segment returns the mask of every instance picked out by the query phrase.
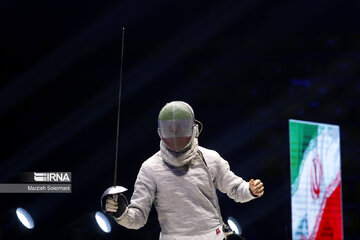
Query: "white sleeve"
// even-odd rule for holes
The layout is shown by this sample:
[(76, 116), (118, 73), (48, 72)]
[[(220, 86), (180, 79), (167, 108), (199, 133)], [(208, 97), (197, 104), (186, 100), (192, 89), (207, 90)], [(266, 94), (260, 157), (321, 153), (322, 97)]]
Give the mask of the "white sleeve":
[(246, 202), (256, 198), (256, 197), (251, 194), (249, 186), (249, 182), (247, 182), (240, 177), (236, 176), (230, 169), (228, 162), (222, 158), (221, 158), (219, 154), (217, 161), (216, 168), (215, 185), (218, 190), (226, 194), (232, 199), (236, 202)]
[(116, 222), (121, 225), (127, 228), (132, 229), (138, 229), (142, 227), (146, 224), (148, 217), (150, 211), (155, 197), (156, 186), (151, 175), (147, 173), (143, 166), (142, 166), (138, 174), (137, 179), (135, 183), (134, 190), (129, 206), (127, 207), (125, 211), (119, 218), (115, 218)]

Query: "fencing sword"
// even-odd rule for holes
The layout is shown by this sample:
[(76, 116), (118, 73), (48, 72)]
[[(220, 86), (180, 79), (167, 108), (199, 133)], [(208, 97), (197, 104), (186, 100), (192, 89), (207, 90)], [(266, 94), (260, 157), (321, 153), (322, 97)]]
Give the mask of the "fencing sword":
[(116, 201), (119, 194), (121, 194), (127, 190), (125, 187), (121, 186), (117, 186), (117, 174), (118, 162), (119, 140), (119, 133), (121, 102), (122, 78), (123, 72), (123, 67), (124, 45), (124, 41), (125, 29), (123, 26), (122, 33), (121, 55), (120, 70), (120, 77), (119, 84), (118, 101), (117, 118), (116, 139), (115, 155), (114, 164), (114, 171), (113, 186), (110, 187), (105, 190), (101, 197), (101, 207), (105, 212), (104, 202), (107, 196), (112, 195), (112, 196)]

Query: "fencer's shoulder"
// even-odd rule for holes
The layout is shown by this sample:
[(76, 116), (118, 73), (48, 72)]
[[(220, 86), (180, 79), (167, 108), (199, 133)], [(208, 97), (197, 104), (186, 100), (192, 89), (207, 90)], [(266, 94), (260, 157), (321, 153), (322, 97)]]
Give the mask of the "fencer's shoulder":
[(201, 152), (210, 170), (210, 172), (214, 180), (217, 175), (218, 175), (218, 172), (226, 166), (226, 162), (220, 155), (217, 151), (209, 149), (203, 147), (199, 147), (199, 149)]
[(158, 152), (157, 152), (146, 160), (144, 161), (141, 167), (141, 168), (145, 169), (149, 169), (150, 170), (157, 167), (161, 162), (161, 154), (159, 150)]
[(220, 154), (216, 151), (211, 149), (208, 149), (204, 147), (198, 146), (200, 147), (198, 147), (201, 152), (204, 156), (206, 159), (206, 157), (210, 158), (214, 158), (216, 159), (221, 158)]

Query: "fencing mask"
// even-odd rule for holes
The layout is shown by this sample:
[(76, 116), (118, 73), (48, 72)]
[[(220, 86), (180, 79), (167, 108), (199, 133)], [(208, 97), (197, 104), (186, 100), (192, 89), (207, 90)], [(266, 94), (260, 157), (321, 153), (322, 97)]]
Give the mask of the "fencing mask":
[(174, 102), (167, 103), (161, 110), (159, 114), (158, 121), (158, 132), (160, 137), (167, 147), (176, 152), (180, 152), (186, 148), (190, 145), (193, 137), (193, 133), (195, 124), (195, 118), (193, 110), (190, 105), (184, 102), (180, 101), (172, 101)]

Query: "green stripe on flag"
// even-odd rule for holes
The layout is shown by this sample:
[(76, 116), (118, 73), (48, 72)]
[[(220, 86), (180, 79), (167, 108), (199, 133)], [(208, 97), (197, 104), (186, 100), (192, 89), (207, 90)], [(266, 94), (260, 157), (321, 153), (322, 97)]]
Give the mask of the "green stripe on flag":
[(159, 114), (158, 120), (164, 120), (183, 119), (191, 119), (193, 118), (192, 114), (190, 110), (186, 105), (179, 103), (171, 103), (166, 105), (161, 109), (161, 110)]
[(290, 147), (291, 169), (291, 175), (292, 193), (296, 191), (297, 187), (297, 181), (301, 168), (303, 160), (304, 152), (309, 146), (311, 140), (317, 136), (318, 132), (318, 125), (315, 124), (305, 123), (293, 120), (290, 120), (289, 123)]

